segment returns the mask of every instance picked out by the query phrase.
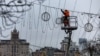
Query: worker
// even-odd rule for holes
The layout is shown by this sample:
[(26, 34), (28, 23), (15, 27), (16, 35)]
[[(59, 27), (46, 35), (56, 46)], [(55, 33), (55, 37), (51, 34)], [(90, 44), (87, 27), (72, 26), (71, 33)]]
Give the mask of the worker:
[(61, 8), (61, 12), (64, 14), (63, 19), (64, 26), (66, 26), (70, 27), (70, 23), (68, 18), (70, 15), (69, 11), (68, 10), (64, 10), (64, 12)]

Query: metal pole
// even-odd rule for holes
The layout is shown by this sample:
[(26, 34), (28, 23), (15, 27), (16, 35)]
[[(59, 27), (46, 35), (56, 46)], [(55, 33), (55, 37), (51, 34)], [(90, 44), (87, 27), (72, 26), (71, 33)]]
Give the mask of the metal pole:
[(65, 29), (66, 34), (70, 33), (69, 34), (68, 43), (67, 51), (67, 55), (65, 56), (70, 56), (69, 52), (70, 44), (71, 40), (72, 30), (68, 30), (67, 33)]

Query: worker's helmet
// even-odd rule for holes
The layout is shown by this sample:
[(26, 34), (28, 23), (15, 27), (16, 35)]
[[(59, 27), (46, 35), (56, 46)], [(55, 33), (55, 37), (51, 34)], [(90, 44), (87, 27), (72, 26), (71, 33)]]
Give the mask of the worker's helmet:
[(65, 12), (68, 12), (68, 10), (65, 10)]

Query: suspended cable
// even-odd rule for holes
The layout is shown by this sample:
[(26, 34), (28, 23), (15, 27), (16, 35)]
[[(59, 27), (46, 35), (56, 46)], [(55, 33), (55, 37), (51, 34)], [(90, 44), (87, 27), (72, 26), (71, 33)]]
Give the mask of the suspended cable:
[[(44, 39), (46, 41), (45, 39), (48, 37), (44, 37), (43, 39), (43, 35), (44, 33), (41, 32), (41, 39), (40, 37), (41, 41), (40, 39), (40, 45), (39, 43), (40, 47)], [(45, 34), (48, 34), (47, 33), (47, 27), (45, 25)], [(45, 41), (43, 45), (46, 43)]]
[[(46, 27), (45, 28), (43, 22), (41, 20), (41, 25), (42, 33), (45, 33), (44, 27), (45, 29)], [(45, 12), (48, 10), (46, 9), (48, 8), (44, 7), (45, 8)]]
[[(88, 15), (91, 14), (89, 15), (94, 15), (99, 16), (99, 14), (90, 13), (84, 12), (82, 12), (70, 10), (68, 11), (79, 13), (83, 13)], [(50, 6), (44, 5), (40, 5), (42, 6), (44, 6), (50, 8), (58, 9), (62, 9), (63, 8), (58, 8)], [(38, 5), (40, 4), (35, 3), (34, 4)]]
[(9, 30), (10, 29), (14, 27), (7, 28), (5, 25), (4, 21), (4, 19), (6, 23), (6, 20), (3, 16), (2, 21), (2, 25), (5, 30)]
[[(41, 11), (41, 4), (40, 2), (39, 11), (38, 19), (37, 26), (36, 37), (35, 41), (37, 41), (38, 37), (38, 33), (39, 27), (39, 22)], [(36, 45), (36, 42), (35, 43)]]
[(27, 18), (26, 21), (27, 19), (26, 24), (26, 38), (28, 41), (29, 35), (29, 22)]
[(94, 20), (93, 19), (91, 23), (95, 21), (97, 16), (96, 17), (95, 15)]
[[(78, 25), (79, 27), (84, 28), (84, 27), (83, 27), (78, 23)], [(77, 16), (78, 16), (78, 18), (79, 18), (79, 12)], [(80, 21), (79, 19), (78, 21)], [(81, 21), (82, 21), (82, 20)]]
[(32, 38), (31, 40), (32, 34), (32, 25), (33, 27), (32, 20), (33, 22), (32, 18), (32, 14), (33, 15), (30, 11), (28, 15), (29, 15), (29, 22), (28, 20), (29, 24), (28, 22), (29, 26), (29, 40), (31, 43)]
[(75, 11), (77, 3), (77, 0), (76, 0), (74, 6), (73, 10)]
[[(74, 3), (73, 11), (75, 11), (77, 3), (77, 0), (75, 0), (75, 5)], [(73, 16), (75, 12), (72, 12), (72, 16)]]
[[(50, 41), (50, 46), (52, 46), (52, 41), (53, 35), (54, 25), (52, 29), (50, 26), (50, 23), (48, 21), (49, 25), (48, 25), (50, 29), (51, 30), (52, 30)], [(53, 21), (51, 8), (50, 7), (50, 11), (49, 9), (51, 15), (52, 21), (53, 24), (54, 22)], [(49, 7), (50, 5), (50, 0), (49, 1)]]
[(20, 25), (20, 36), (18, 37), (22, 37), (23, 33), (23, 22), (21, 22)]
[[(58, 11), (59, 10), (55, 9), (56, 13), (55, 14), (55, 19), (57, 19), (58, 15)], [(59, 26), (56, 27), (56, 20), (54, 20), (54, 28), (56, 28)]]
[(92, 32), (91, 31), (88, 37), (89, 39), (90, 37)]
[[(81, 38), (87, 34), (86, 33), (85, 30), (81, 36)], [(85, 38), (86, 37), (84, 37), (84, 38)]]
[(42, 33), (45, 33), (44, 27), (45, 29), (44, 24), (41, 20), (41, 25)]
[(26, 18), (26, 40), (28, 37), (28, 20)]
[[(58, 9), (55, 9), (56, 13), (56, 17), (57, 17), (56, 19), (58, 18), (58, 13)], [(58, 7), (59, 9), (61, 2), (61, 0), (59, 0)], [(56, 27), (53, 28), (58, 28), (55, 26), (56, 25), (56, 24), (55, 22), (55, 25), (54, 26)], [(55, 20), (55, 21), (56, 21), (56, 20)]]
[[(89, 14), (91, 12), (92, 2), (92, 0), (90, 2)], [(90, 20), (90, 16), (92, 15), (88, 14), (88, 23)]]
[[(41, 30), (42, 28), (41, 39), (40, 37), (41, 40), (39, 44), (41, 45), (43, 37), (43, 33), (47, 34), (47, 21), (45, 26), (42, 22), (41, 20), (41, 28), (42, 26)], [(44, 38), (44, 45), (47, 37), (47, 36)], [(47, 11), (47, 7), (44, 7), (45, 11)], [(44, 28), (45, 28), (45, 29), (44, 30)]]
[(1, 27), (0, 28), (0, 36), (4, 38), (6, 38), (10, 35), (4, 36), (2, 33), (3, 31)]
[[(79, 13), (78, 18), (79, 19), (81, 19), (77, 21), (81, 21), (82, 23), (83, 26), (84, 24), (82, 19), (83, 19), (85, 18), (81, 18)], [(83, 28), (85, 27), (83, 27), (81, 26)], [(79, 24), (78, 25), (80, 26)]]
[(50, 30), (54, 30), (54, 28), (52, 28), (51, 29), (50, 24), (48, 20), (48, 26)]
[(43, 47), (31, 44), (29, 45), (31, 46), (40, 48), (44, 48)]
[(33, 5), (33, 14), (34, 24), (34, 28), (37, 29), (36, 25), (36, 21), (35, 18), (36, 20), (35, 14), (35, 10), (34, 6), (36, 5)]
[(54, 30), (53, 29), (51, 33), (50, 44), (48, 45), (52, 46), (52, 42), (53, 34)]
[(41, 45), (43, 38), (43, 34), (42, 31), (40, 37), (41, 35), (40, 40), (39, 46), (40, 45)]
[(92, 0), (90, 2), (89, 14), (91, 12), (92, 2)]
[[(85, 15), (83, 15), (83, 17), (84, 18), (80, 19), (82, 23), (82, 25), (86, 25), (84, 24), (82, 19), (84, 19), (85, 19)], [(80, 18), (81, 18), (81, 17), (80, 16)]]
[(49, 7), (51, 5), (50, 0), (48, 2)]
[[(47, 26), (47, 21), (46, 24), (44, 27), (45, 28), (45, 32), (43, 32), (41, 32), (41, 39), (40, 37), (41, 41), (40, 39), (40, 46), (41, 44), (43, 41), (42, 42), (43, 36), (44, 33), (47, 34), (48, 27)], [(48, 37), (46, 36), (44, 39), (46, 39)]]
[[(58, 41), (60, 37), (60, 32), (61, 34), (60, 29), (61, 28), (58, 28), (58, 32), (57, 37), (56, 48), (57, 46), (59, 41)], [(58, 17), (58, 11), (59, 10), (55, 9), (57, 13), (56, 12), (56, 17)], [(59, 9), (61, 2), (61, 0), (59, 0), (58, 7)]]
[(58, 45), (61, 32), (60, 33), (60, 28), (58, 28), (58, 32), (57, 37), (56, 48), (57, 46)]
[[(56, 28), (55, 27), (55, 21), (54, 20), (56, 16), (54, 17), (52, 16), (52, 17), (53, 28), (52, 29)], [(52, 10), (51, 12), (51, 8), (50, 7), (51, 16), (52, 14), (53, 15)]]
[(28, 18), (29, 24), (28, 22), (29, 26), (29, 30), (31, 30), (31, 25), (32, 27), (31, 20), (32, 16), (31, 18), (31, 12), (29, 12), (28, 14), (29, 16), (29, 20)]
[(46, 22), (47, 29), (46, 27), (46, 32), (44, 40), (44, 47), (46, 44), (45, 45), (47, 37), (48, 33), (47, 35), (48, 31), (48, 27), (49, 28), (47, 23)]
[[(51, 28), (50, 26), (50, 22), (48, 20), (48, 25), (50, 30), (54, 30), (54, 27)], [(50, 12), (51, 16), (50, 14), (51, 18), (53, 17), (52, 14), (51, 7), (49, 11)], [(54, 23), (53, 20), (52, 18), (52, 23)], [(54, 26), (54, 25), (53, 24), (53, 26)]]
[[(44, 32), (46, 35), (47, 31), (46, 33), (47, 29), (47, 21), (44, 25), (42, 21), (41, 20), (41, 28), (42, 26), (41, 30), (42, 28), (41, 36), (40, 40), (41, 39), (39, 44), (41, 45), (43, 37)], [(44, 7), (46, 13), (47, 10), (47, 7)], [(46, 36), (45, 38), (47, 38)], [(46, 25), (45, 26), (45, 24), (46, 24)]]
[(53, 17), (53, 14), (50, 7), (50, 10), (52, 17), (51, 16), (52, 20), (53, 26), (52, 30), (54, 30), (55, 26), (55, 20), (54, 22), (55, 17)]
[(97, 34), (99, 30), (98, 29), (94, 35), (92, 40), (94, 40), (96, 35)]

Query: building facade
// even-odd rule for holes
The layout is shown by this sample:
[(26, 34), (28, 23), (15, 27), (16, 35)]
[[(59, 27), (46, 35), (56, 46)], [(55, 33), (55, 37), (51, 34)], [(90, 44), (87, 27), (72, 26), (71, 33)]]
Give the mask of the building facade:
[(1, 40), (0, 43), (0, 56), (29, 56), (29, 43), (25, 42), (27, 41), (23, 39), (19, 39), (19, 33), (15, 28), (11, 33), (11, 40)]
[(88, 46), (88, 42), (86, 38), (79, 38), (79, 50), (82, 51), (82, 50), (87, 48)]
[(42, 48), (40, 50), (36, 50), (36, 51), (32, 53), (32, 56), (64, 56), (65, 54), (65, 52), (56, 48), (49, 47), (46, 47)]
[[(77, 55), (76, 51), (78, 48), (78, 47), (75, 42), (70, 41), (72, 42), (70, 42), (69, 55), (71, 56), (75, 56), (76, 53)], [(65, 37), (63, 41), (62, 39), (61, 46), (61, 50), (64, 51), (65, 51), (65, 56), (67, 56), (68, 52), (67, 54), (68, 42), (69, 37)]]
[(62, 39), (61, 46), (61, 50), (65, 51), (66, 52), (67, 52), (68, 42), (68, 37), (65, 37), (63, 41)]
[(55, 56), (65, 56), (65, 51), (59, 50), (55, 50), (54, 55)]
[(36, 52), (32, 52), (32, 56), (46, 56), (46, 55), (45, 51), (36, 50)]

